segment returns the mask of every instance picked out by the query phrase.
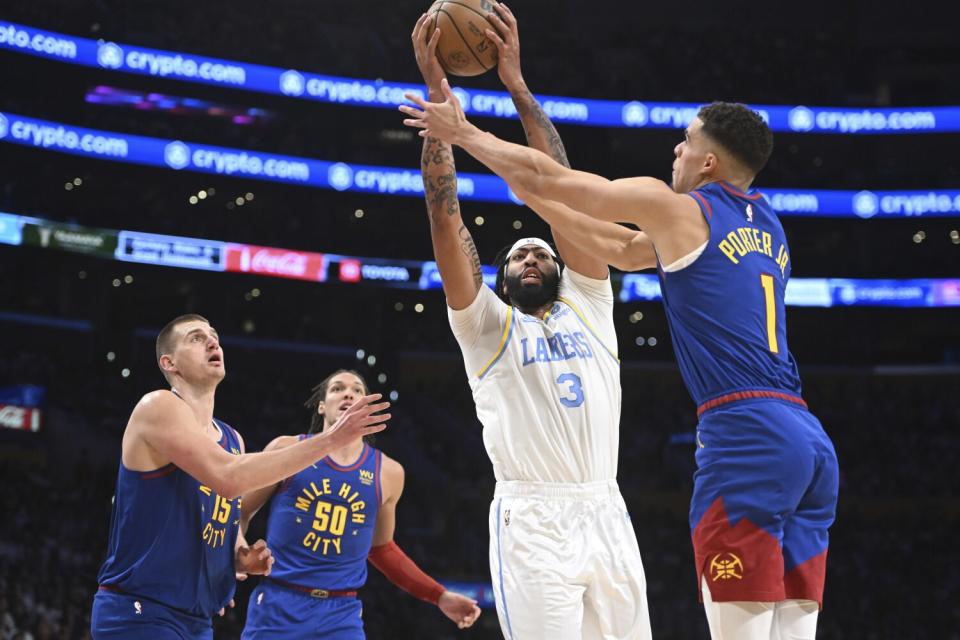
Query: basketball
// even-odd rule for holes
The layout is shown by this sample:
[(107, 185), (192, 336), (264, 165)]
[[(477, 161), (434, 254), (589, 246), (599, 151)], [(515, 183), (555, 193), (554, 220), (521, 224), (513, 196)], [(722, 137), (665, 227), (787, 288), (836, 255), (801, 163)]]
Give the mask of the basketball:
[(474, 76), (479, 75), (495, 67), (497, 63), (498, 53), (496, 46), (485, 34), (485, 30), (493, 27), (485, 16), (492, 11), (496, 0), (438, 0), (431, 5), (429, 12), (432, 18), (431, 25), (431, 33), (439, 26), (441, 33), (437, 48), (437, 56), (444, 70), (449, 74), (459, 76)]

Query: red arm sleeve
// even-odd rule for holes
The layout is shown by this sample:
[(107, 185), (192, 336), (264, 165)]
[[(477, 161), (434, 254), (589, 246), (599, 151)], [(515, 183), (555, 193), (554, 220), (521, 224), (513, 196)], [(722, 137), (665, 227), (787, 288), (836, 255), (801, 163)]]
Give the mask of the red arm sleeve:
[(440, 597), (446, 589), (440, 584), (426, 574), (391, 540), (389, 543), (371, 548), (367, 559), (395, 585), (417, 598), (436, 605)]

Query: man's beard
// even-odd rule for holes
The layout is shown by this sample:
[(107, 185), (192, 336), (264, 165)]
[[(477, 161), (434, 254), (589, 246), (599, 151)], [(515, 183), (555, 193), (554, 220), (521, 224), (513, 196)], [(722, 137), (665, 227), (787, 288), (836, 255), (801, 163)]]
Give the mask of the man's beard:
[(521, 276), (505, 276), (504, 281), (507, 296), (515, 306), (521, 309), (538, 309), (556, 300), (558, 296), (560, 280), (558, 272), (551, 273), (541, 273), (541, 281), (536, 285), (522, 285)]

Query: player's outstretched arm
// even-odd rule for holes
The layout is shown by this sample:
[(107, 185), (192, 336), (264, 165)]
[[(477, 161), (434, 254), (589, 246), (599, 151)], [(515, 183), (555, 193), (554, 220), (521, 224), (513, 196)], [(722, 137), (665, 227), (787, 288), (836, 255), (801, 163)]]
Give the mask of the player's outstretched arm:
[(379, 507), (372, 545), (368, 558), (370, 562), (394, 584), (415, 597), (438, 606), (442, 612), (462, 629), (472, 626), (481, 613), (476, 601), (448, 590), (420, 569), (400, 548), (393, 540), (396, 522), (396, 507), (402, 493), (404, 482), (404, 470), (400, 464), (384, 455), (381, 473), (382, 503)]
[(488, 13), (487, 18), (496, 30), (488, 28), (486, 34), (494, 43), (498, 50), (497, 70), (499, 78), (509, 93), (518, 113), (529, 146), (545, 153), (564, 166), (570, 167), (565, 148), (558, 132), (529, 89), (522, 74), (520, 55), (520, 43), (518, 23), (512, 11), (504, 3), (494, 3), (493, 7), (494, 11)]
[[(483, 282), (480, 258), (472, 236), (462, 220), (457, 192), (457, 179), (452, 147), (440, 139), (424, 138), (421, 160), (421, 167), (433, 248), (448, 305), (456, 311), (472, 304)], [(430, 17), (424, 14), (415, 25), (412, 38), (417, 63), (427, 85), (431, 100), (443, 101), (440, 83), (445, 77), (435, 53), (440, 33), (438, 28), (428, 38)]]
[(539, 198), (557, 201), (597, 219), (615, 222), (631, 222), (647, 232), (656, 244), (658, 235), (666, 232), (681, 218), (696, 219), (700, 214), (694, 199), (676, 193), (662, 181), (647, 177), (610, 180), (597, 175), (567, 168), (540, 151), (507, 142), (482, 131), (467, 121), (446, 80), (440, 85), (445, 99), (443, 103), (428, 103), (418, 96), (409, 93), (406, 97), (420, 108), (403, 105), (399, 109), (409, 116), (403, 124), (421, 130), (419, 135), (433, 137), (460, 146), (504, 179), (521, 199)]
[[(623, 271), (636, 271), (656, 267), (656, 255), (653, 243), (645, 232), (633, 230), (615, 223), (597, 220), (555, 201), (530, 198), (526, 204), (555, 229), (561, 230), (562, 237), (576, 247), (578, 251), (589, 254), (602, 263), (605, 272), (607, 264)], [(592, 275), (575, 269), (584, 275)]]
[[(280, 485), (279, 481), (251, 491), (242, 496), (243, 500), (241, 514), (240, 527), (241, 533), (245, 534), (253, 518), (268, 501), (273, 497)], [(279, 450), (295, 444), (300, 440), (295, 436), (279, 436), (266, 445), (263, 451), (267, 452)]]
[[(565, 167), (570, 167), (566, 151), (559, 133), (528, 87), (523, 77), (520, 58), (520, 41), (518, 23), (511, 9), (502, 3), (494, 3), (494, 11), (487, 14), (488, 19), (495, 29), (487, 29), (486, 34), (498, 48), (498, 75), (510, 95), (518, 113), (529, 146), (543, 152)], [(542, 216), (550, 225), (559, 253), (568, 267), (581, 274), (598, 279), (607, 278), (607, 263), (581, 243), (567, 237), (562, 227)]]
[(231, 455), (203, 434), (194, 415), (186, 403), (168, 390), (147, 393), (134, 409), (125, 435), (146, 446), (160, 459), (167, 460), (229, 500), (256, 489), (272, 485), (301, 470), (338, 448), (365, 436), (382, 431), (391, 415), (380, 413), (389, 407), (389, 402), (378, 402), (380, 394), (364, 396), (343, 413), (333, 428), (322, 434), (279, 450), (237, 455)]

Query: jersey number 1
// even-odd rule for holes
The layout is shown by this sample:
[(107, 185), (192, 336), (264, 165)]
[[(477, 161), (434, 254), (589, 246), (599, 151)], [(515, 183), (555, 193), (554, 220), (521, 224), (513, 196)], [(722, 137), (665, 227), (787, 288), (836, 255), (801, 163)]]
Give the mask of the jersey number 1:
[(779, 353), (776, 329), (776, 315), (775, 284), (773, 276), (765, 273), (761, 275), (761, 284), (764, 290), (766, 323), (767, 335), (769, 350), (775, 354)]

